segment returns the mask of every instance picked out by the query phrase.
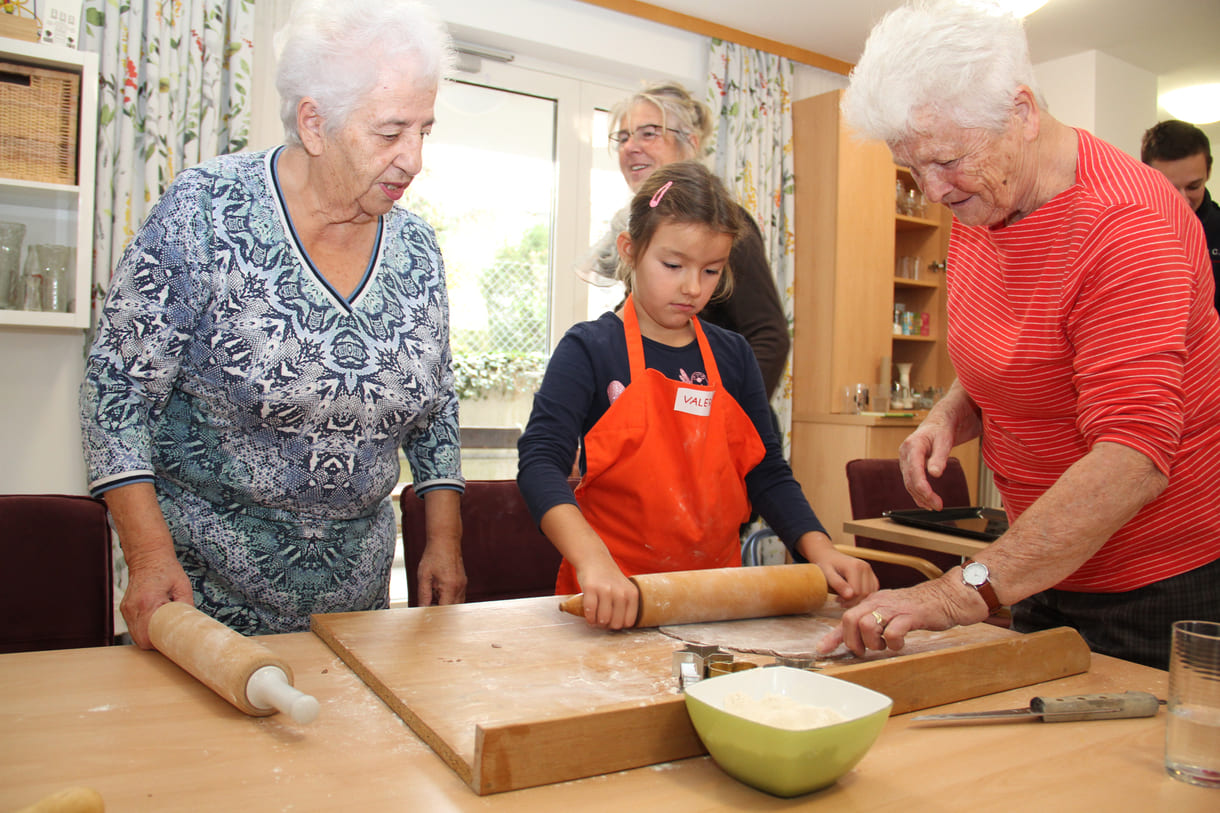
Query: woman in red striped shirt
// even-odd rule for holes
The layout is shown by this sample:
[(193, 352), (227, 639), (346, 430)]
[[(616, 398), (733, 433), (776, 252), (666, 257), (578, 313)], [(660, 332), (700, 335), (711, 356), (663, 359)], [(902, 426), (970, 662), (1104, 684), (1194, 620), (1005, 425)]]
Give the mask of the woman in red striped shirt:
[(1020, 20), (962, 4), (933, 2), (899, 8), (874, 27), (843, 102), (845, 118), (861, 135), (886, 141), (897, 164), (908, 167), (926, 196), (954, 212), (948, 263), (948, 349), (959, 379), (899, 450), (907, 487), (924, 508), (942, 508), (926, 477), (941, 473), (952, 446), (979, 436), (1011, 521), (1010, 530), (965, 567), (910, 589), (878, 592), (844, 614), (842, 627), (821, 643), (825, 650), (842, 640), (854, 651), (901, 647), (908, 631), (979, 622), (999, 605), (1012, 605), (1014, 628), (1026, 632), (1065, 624), (1077, 628), (1095, 651), (1166, 669), (1172, 621), (1184, 618), (1220, 620), (1220, 323), (1212, 305), (1214, 285), (1199, 221), (1159, 174), (1083, 130), (1066, 126), (1049, 115), (1038, 92)]

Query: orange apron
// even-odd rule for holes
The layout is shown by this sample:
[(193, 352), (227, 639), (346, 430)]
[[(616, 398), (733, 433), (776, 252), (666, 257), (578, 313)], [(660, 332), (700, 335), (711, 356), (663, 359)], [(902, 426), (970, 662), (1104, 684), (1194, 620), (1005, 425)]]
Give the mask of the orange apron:
[[(741, 565), (739, 527), (751, 514), (744, 478), (764, 457), (765, 447), (751, 419), (721, 385), (718, 368), (698, 319), (691, 319), (709, 382), (705, 387), (669, 379), (657, 370), (645, 368), (642, 338), (632, 298), (628, 297), (622, 311), (630, 368), (630, 382), (585, 437), (586, 471), (574, 493), (583, 515), (598, 534), (625, 575)], [(580, 592), (573, 566), (564, 559), (558, 574), (556, 594)]]

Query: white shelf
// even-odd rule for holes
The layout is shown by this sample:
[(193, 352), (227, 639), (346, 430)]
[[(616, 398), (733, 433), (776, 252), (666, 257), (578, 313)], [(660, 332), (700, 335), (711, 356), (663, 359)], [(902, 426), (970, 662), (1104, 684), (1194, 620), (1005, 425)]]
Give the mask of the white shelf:
[(93, 230), (96, 128), (98, 96), (98, 60), (94, 53), (0, 37), (0, 59), (77, 73), (81, 76), (78, 118), (78, 148), (77, 184), (70, 185), (4, 178), (0, 178), (0, 221), (24, 223), (27, 229), (20, 264), (24, 267), (28, 247), (33, 244), (48, 243), (74, 246), (76, 250), (75, 308), (71, 314), (0, 309), (0, 326), (79, 330), (89, 327), (92, 278), (92, 234)]

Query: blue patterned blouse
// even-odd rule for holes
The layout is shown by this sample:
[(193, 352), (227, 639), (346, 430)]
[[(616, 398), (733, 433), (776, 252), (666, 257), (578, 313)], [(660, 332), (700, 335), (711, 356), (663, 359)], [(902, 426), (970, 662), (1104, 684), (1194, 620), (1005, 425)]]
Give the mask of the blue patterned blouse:
[(153, 482), (199, 608), (245, 634), (307, 630), (311, 613), (385, 608), (396, 533), (390, 494), (399, 477), (398, 448), (404, 449), (418, 490), (462, 487), (457, 409), (448, 341), (448, 307), (442, 261), (432, 228), (397, 206), (381, 220), (379, 237), (366, 273), (350, 297), (340, 296), (315, 269), (295, 234), (278, 187), (275, 166), (280, 150), (224, 156), (180, 173), (128, 247), (114, 276), (88, 359), (81, 397), (84, 448), (94, 495), (135, 481)]

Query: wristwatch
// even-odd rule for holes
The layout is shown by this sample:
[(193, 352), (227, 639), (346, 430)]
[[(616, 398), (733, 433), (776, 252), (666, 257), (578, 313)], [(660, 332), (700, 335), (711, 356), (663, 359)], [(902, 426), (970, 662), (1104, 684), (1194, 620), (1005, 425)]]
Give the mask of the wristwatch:
[(962, 579), (966, 585), (975, 589), (986, 602), (989, 612), (993, 613), (1002, 606), (989, 579), (989, 571), (987, 566), (971, 559), (967, 559), (962, 566)]

